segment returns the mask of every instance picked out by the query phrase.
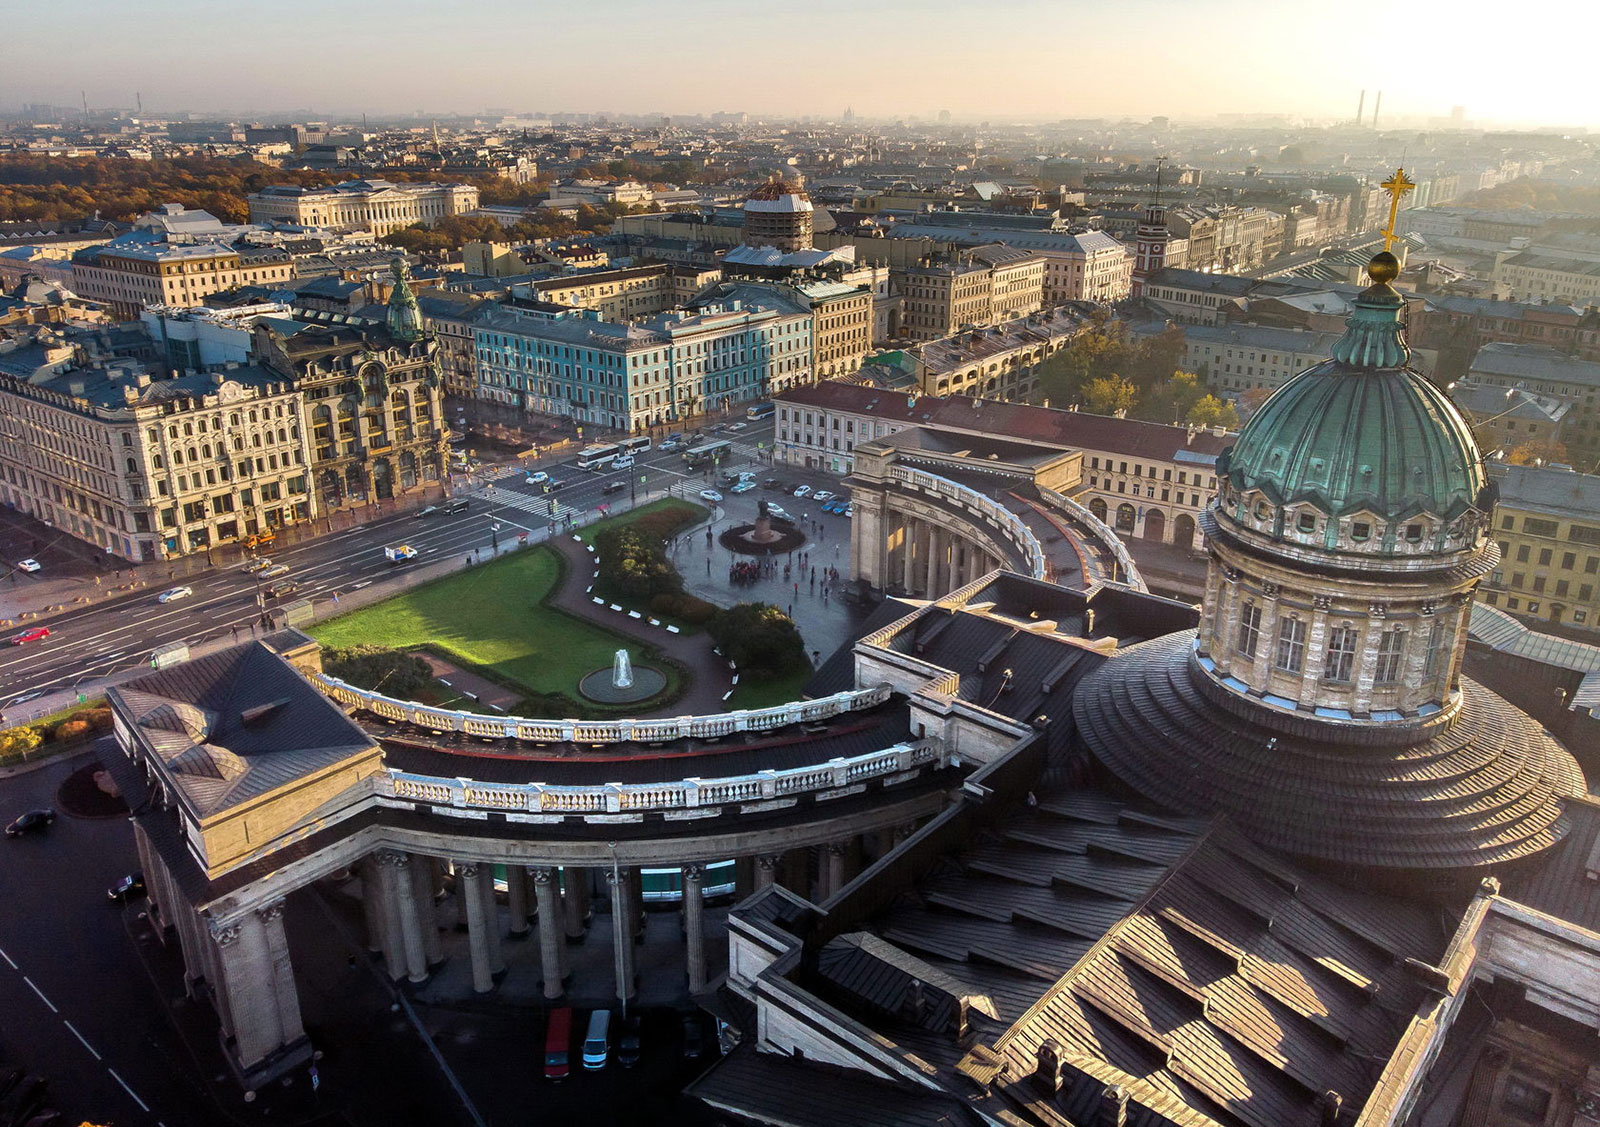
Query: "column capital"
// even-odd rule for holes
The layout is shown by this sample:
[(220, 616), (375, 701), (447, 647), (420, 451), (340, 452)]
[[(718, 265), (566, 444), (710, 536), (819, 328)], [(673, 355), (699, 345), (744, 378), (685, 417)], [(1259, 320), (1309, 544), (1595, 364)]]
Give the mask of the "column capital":
[(467, 879), (474, 879), (478, 877), (480, 873), (480, 865), (476, 862), (468, 862), (459, 865), (458, 870), (461, 876)]
[(698, 883), (703, 879), (704, 873), (704, 868), (700, 864), (694, 863), (681, 865), (681, 870), (682, 878), (687, 885), (690, 882)]
[(553, 869), (549, 867), (544, 867), (534, 867), (530, 869), (533, 881), (537, 885), (548, 885), (552, 883), (554, 875)]
[(610, 868), (606, 870), (606, 882), (614, 887), (624, 885), (628, 879), (625, 872), (616, 868)]
[(271, 922), (280, 919), (284, 912), (286, 898), (280, 897), (257, 909), (257, 914), (265, 921)]
[(829, 842), (826, 847), (827, 853), (831, 856), (843, 856), (848, 846), (842, 842)]
[(240, 937), (240, 927), (237, 922), (225, 924), (212, 919), (207, 926), (210, 934), (219, 947), (228, 947)]
[(377, 852), (377, 857), (380, 863), (402, 870), (410, 865), (410, 855), (405, 851), (389, 849), (382, 849)]
[(769, 854), (764, 854), (757, 857), (757, 864), (764, 871), (770, 872), (775, 871), (779, 864), (780, 860), (779, 855)]

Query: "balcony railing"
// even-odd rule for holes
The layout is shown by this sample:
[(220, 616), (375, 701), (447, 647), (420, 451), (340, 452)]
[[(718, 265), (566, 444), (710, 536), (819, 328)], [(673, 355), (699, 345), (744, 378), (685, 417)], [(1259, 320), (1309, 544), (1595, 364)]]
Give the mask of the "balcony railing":
[(660, 743), (687, 738), (714, 739), (741, 732), (771, 730), (798, 723), (810, 723), (874, 707), (888, 700), (892, 692), (887, 685), (838, 693), (827, 697), (766, 708), (699, 716), (601, 721), (530, 718), (454, 711), (396, 699), (357, 687), (322, 673), (313, 677), (327, 694), (343, 705), (364, 709), (378, 717), (438, 731), (450, 731), (485, 739), (515, 739), (531, 743), (605, 744), (623, 742)]
[(1019, 553), (1027, 574), (1042, 580), (1046, 574), (1045, 554), (1035, 535), (1014, 513), (976, 489), (925, 471), (892, 465), (888, 470), (890, 480), (937, 497), (996, 528)]
[(820, 764), (734, 776), (631, 784), (609, 783), (586, 786), (566, 786), (544, 783), (485, 783), (470, 779), (427, 776), (391, 769), (374, 777), (377, 795), (398, 802), (427, 804), (435, 807), (548, 816), (626, 814), (703, 809), (841, 789), (876, 778), (949, 765), (949, 757), (935, 739), (923, 739), (852, 757), (835, 758)]

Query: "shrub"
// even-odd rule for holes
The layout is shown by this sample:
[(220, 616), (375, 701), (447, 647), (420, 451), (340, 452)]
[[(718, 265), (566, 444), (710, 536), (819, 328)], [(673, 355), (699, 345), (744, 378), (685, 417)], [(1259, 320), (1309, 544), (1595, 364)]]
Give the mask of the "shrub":
[(741, 673), (773, 677), (785, 675), (801, 667), (806, 661), (804, 642), (792, 620), (777, 607), (763, 603), (742, 603), (716, 613), (707, 624), (707, 631), (717, 643), (722, 653), (738, 667)]
[(661, 593), (652, 598), (649, 605), (651, 611), (655, 616), (670, 618), (685, 624), (698, 626), (705, 625), (719, 612), (715, 605), (688, 593)]
[(602, 588), (614, 597), (645, 601), (664, 593), (676, 593), (682, 590), (682, 578), (663, 552), (661, 538), (640, 530), (638, 524), (605, 530), (595, 537), (595, 544), (599, 558), (598, 569)]
[(0, 758), (8, 758), (19, 757), (37, 749), (43, 741), (40, 733), (31, 727), (16, 727), (0, 731)]
[(111, 709), (107, 706), (101, 706), (89, 710), (79, 715), (88, 721), (95, 731), (102, 732), (111, 730), (113, 726), (113, 717)]
[(365, 644), (338, 649), (324, 650), (323, 665), (325, 673), (359, 687), (403, 699), (416, 699), (435, 690), (435, 679), (427, 662), (413, 654), (376, 645)]
[(91, 733), (93, 726), (87, 718), (71, 718), (56, 725), (51, 738), (56, 742), (69, 742), (83, 739)]

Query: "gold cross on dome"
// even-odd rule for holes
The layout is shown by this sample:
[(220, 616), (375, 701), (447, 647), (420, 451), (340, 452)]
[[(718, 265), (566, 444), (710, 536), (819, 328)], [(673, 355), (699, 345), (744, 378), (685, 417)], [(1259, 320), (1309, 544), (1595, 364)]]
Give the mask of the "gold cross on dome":
[(1407, 178), (1402, 167), (1398, 168), (1392, 178), (1381, 183), (1380, 187), (1390, 195), (1390, 204), (1388, 224), (1383, 233), (1385, 251), (1389, 250), (1395, 238), (1394, 228), (1400, 203), (1403, 197), (1417, 187), (1416, 183)]

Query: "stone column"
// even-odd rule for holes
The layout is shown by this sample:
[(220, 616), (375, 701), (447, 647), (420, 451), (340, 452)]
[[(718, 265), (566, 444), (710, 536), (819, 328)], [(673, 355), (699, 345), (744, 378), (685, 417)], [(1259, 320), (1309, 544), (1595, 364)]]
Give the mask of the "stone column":
[(297, 990), (283, 922), (284, 900), (280, 898), (259, 910), (275, 986), (280, 1030), (281, 1044), (293, 1043), (303, 1037), (304, 1032)]
[(696, 864), (682, 866), (683, 912), (687, 960), (688, 988), (692, 995), (704, 991), (706, 984), (706, 956), (704, 942), (703, 868)]
[(222, 969), (220, 984), (226, 996), (236, 1059), (244, 1070), (253, 1067), (284, 1043), (277, 995), (277, 979), (273, 971), (264, 921), (254, 911), (228, 925), (211, 924), (211, 932), (216, 944)]
[(490, 922), (485, 913), (482, 886), (488, 876), (484, 867), (475, 862), (457, 863), (458, 893), (464, 906), (467, 919), (473, 983), (476, 993), (489, 992), (494, 986), (489, 954), (489, 940)]
[(757, 891), (767, 888), (774, 884), (776, 880), (776, 872), (779, 861), (777, 855), (760, 855), (756, 858), (755, 881), (755, 887)]
[(823, 900), (829, 899), (838, 893), (844, 886), (845, 855), (846, 845), (842, 842), (832, 842), (825, 845), (824, 886), (821, 896)]
[(563, 903), (564, 908), (566, 941), (570, 944), (580, 944), (586, 936), (585, 921), (590, 903), (590, 875), (588, 869), (576, 866), (565, 866), (562, 871), (565, 884)]
[(416, 896), (416, 889), (410, 855), (402, 851), (384, 851), (380, 858), (385, 867), (392, 869), (400, 937), (400, 947), (404, 957), (407, 978), (413, 983), (423, 983), (427, 977), (427, 961), (424, 949)]
[(509, 934), (512, 939), (521, 939), (529, 935), (528, 910), (528, 890), (527, 885), (529, 873), (526, 867), (518, 865), (507, 865), (508, 902), (510, 919)]
[(405, 929), (400, 901), (399, 870), (391, 859), (395, 853), (390, 850), (379, 850), (375, 858), (381, 894), (383, 929), (383, 953), (387, 974), (394, 981), (408, 974), (404, 935)]
[(436, 893), (437, 870), (435, 858), (413, 855), (410, 870), (414, 897), (425, 960), (428, 968), (436, 968), (445, 961), (439, 929)]
[(904, 520), (902, 542), (903, 587), (909, 596), (913, 591), (915, 557), (914, 546), (920, 531), (920, 522), (908, 515)]
[(629, 922), (630, 934), (635, 937), (635, 942), (642, 942), (645, 923), (642, 883), (642, 868), (632, 867), (624, 872), (628, 882), (629, 900)]
[(358, 862), (362, 886), (363, 917), (366, 929), (366, 943), (368, 951), (375, 954), (384, 951), (384, 909), (380, 875), (375, 854), (368, 854)]
[(491, 973), (497, 976), (503, 973), (506, 968), (501, 939), (499, 915), (494, 886), (493, 866), (485, 863), (481, 887), (485, 917), (487, 924), (486, 935)]
[(613, 925), (614, 969), (618, 999), (624, 1003), (635, 996), (633, 938), (628, 929), (629, 897), (626, 874), (614, 867), (606, 873), (609, 886)]
[(537, 867), (531, 870), (537, 911), (544, 998), (558, 999), (563, 993), (563, 961), (564, 947), (553, 868)]

